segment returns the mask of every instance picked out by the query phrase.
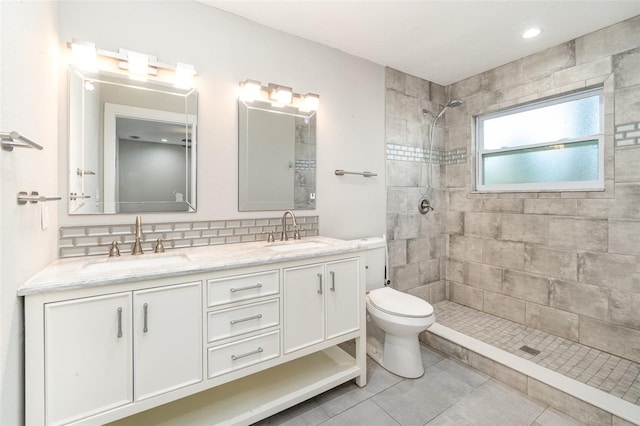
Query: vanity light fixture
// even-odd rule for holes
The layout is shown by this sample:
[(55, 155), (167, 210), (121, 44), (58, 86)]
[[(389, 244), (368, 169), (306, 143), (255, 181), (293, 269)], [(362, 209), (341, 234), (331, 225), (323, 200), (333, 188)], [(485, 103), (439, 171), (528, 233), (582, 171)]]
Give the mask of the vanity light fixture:
[(115, 61), (117, 66), (122, 69), (128, 70), (131, 78), (138, 80), (146, 80), (148, 75), (158, 75), (158, 70), (174, 71), (174, 83), (177, 87), (184, 88), (191, 88), (193, 84), (193, 76), (196, 75), (195, 67), (189, 64), (181, 63), (174, 65), (159, 62), (155, 56), (120, 48), (118, 52), (114, 52), (96, 48), (95, 44), (90, 42), (74, 39), (68, 45), (72, 50), (72, 61), (76, 67), (82, 70), (98, 72), (98, 59), (109, 61)]
[(522, 38), (524, 39), (528, 39), (536, 37), (541, 34), (541, 29), (539, 28), (534, 27), (529, 29), (527, 29), (524, 33), (523, 31)]
[(239, 83), (242, 90), (241, 95), (242, 99), (248, 102), (252, 102), (260, 97), (262, 88), (259, 81), (247, 79), (243, 82)]
[(193, 77), (195, 73), (195, 69), (193, 65), (179, 62), (176, 65), (175, 85), (180, 88), (191, 88), (193, 85)]
[(270, 98), (275, 101), (276, 104), (285, 105), (291, 104), (293, 97), (293, 92), (292, 88), (284, 86), (274, 85), (269, 84), (270, 94)]
[[(121, 51), (125, 53), (127, 57), (127, 61), (120, 61), (120, 67), (124, 69), (128, 69), (130, 78), (134, 80), (142, 81), (146, 81), (147, 77), (149, 73), (149, 56), (145, 54), (137, 52), (124, 50), (122, 48)], [(150, 72), (153, 73), (153, 70)]]
[(319, 104), (319, 95), (311, 93), (307, 93), (309, 94), (304, 95), (302, 103), (301, 109), (305, 111), (317, 111)]
[(71, 46), (72, 48), (72, 61), (81, 71), (91, 71), (95, 72), (98, 68), (96, 47), (94, 43), (74, 40)]
[(291, 106), (296, 107), (301, 111), (308, 112), (317, 110), (319, 105), (319, 95), (311, 93), (304, 95), (294, 93), (292, 88), (285, 86), (274, 84), (270, 84), (266, 87), (262, 86), (261, 82), (254, 80), (248, 79), (239, 83), (241, 89), (240, 98), (246, 102), (251, 102), (258, 100), (271, 103), (276, 106)]

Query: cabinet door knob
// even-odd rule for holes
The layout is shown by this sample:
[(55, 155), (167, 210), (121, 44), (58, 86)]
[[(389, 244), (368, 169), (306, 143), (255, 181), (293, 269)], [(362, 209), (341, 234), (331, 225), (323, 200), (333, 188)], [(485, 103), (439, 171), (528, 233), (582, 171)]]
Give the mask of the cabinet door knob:
[(122, 330), (122, 307), (118, 307), (117, 309), (118, 321), (118, 331), (117, 336), (118, 338), (122, 338), (123, 335)]
[(319, 288), (317, 292), (319, 294), (323, 294), (323, 278), (322, 273), (318, 273), (317, 275), (319, 279)]
[(330, 290), (335, 292), (335, 271), (330, 271), (332, 281), (332, 285), (330, 289)]
[(143, 321), (143, 332), (146, 333), (148, 332), (148, 304), (144, 302), (143, 309), (144, 316)]

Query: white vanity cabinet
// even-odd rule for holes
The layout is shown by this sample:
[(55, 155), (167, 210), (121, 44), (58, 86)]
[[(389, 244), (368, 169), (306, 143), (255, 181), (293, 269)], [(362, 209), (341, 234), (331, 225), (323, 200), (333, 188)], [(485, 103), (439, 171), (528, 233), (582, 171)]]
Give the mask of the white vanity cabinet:
[(284, 269), (284, 352), (288, 353), (358, 329), (360, 318), (359, 301), (361, 290), (359, 283), (359, 266), (358, 259), (348, 259), (333, 262), (314, 264)]
[(44, 396), (46, 424), (64, 424), (202, 381), (202, 285), (199, 281), (91, 297), (82, 297), (44, 304)]
[(134, 379), (134, 400), (137, 401), (202, 381), (202, 285), (199, 281), (184, 284), (160, 287), (137, 291), (133, 293)]
[[(241, 243), (235, 248), (207, 248), (200, 259), (196, 250), (189, 252), (190, 264), (165, 268), (160, 272), (140, 269), (104, 277), (104, 282), (81, 270), (87, 265), (79, 260), (76, 275), (63, 268), (52, 271), (46, 279), (34, 280), (21, 289), (25, 302), (26, 425), (89, 425), (110, 423), (114, 425), (189, 424), (235, 424), (248, 425), (353, 379), (361, 386), (366, 385), (366, 360), (364, 250), (354, 244), (334, 251), (282, 254), (262, 244), (254, 259), (243, 254)], [(225, 254), (240, 260), (224, 260)], [(60, 261), (61, 268), (71, 262)]]
[(45, 351), (45, 386), (46, 424), (61, 424), (127, 404), (133, 401), (133, 377), (132, 354), (133, 344), (131, 321), (132, 294), (128, 292), (49, 303), (44, 306), (45, 331), (44, 335)]

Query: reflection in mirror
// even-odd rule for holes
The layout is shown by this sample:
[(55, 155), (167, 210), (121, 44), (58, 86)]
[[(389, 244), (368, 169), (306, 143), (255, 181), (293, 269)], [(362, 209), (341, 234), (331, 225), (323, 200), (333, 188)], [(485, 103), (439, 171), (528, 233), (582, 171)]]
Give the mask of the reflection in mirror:
[(134, 82), (123, 76), (105, 73), (81, 73), (70, 66), (69, 77), (69, 214), (135, 213), (144, 212), (193, 212), (196, 208), (196, 156), (197, 94), (194, 89), (184, 90), (160, 83)]
[(316, 201), (315, 183), (316, 177), (316, 111), (304, 112), (289, 106), (283, 107), (272, 105), (268, 102), (239, 100), (239, 211), (302, 209), (315, 209)]

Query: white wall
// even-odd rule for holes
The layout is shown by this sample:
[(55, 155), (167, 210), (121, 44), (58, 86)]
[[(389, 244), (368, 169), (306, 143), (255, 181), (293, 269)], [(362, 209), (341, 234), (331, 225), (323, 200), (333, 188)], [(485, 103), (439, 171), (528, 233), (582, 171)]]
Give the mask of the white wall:
[(58, 128), (58, 5), (53, 2), (13, 2), (1, 1), (0, 6), (0, 56), (0, 131), (19, 131), (45, 147), (43, 151), (16, 148), (13, 152), (0, 151), (1, 174), (0, 185), (1, 202), (0, 219), (0, 425), (19, 425), (23, 423), (23, 343), (22, 302), (15, 293), (23, 282), (56, 258), (57, 212), (55, 202), (47, 204), (50, 216), (50, 227), (44, 231), (40, 227), (40, 204), (18, 205), (15, 198), (18, 191), (38, 191), (45, 196), (58, 194), (57, 172)]
[[(198, 72), (196, 83), (199, 90), (198, 212), (194, 214), (145, 214), (144, 222), (174, 220), (206, 220), (274, 216), (282, 212), (239, 213), (237, 209), (237, 83), (248, 78), (291, 86), (298, 93), (320, 93), (321, 103), (318, 117), (317, 184), (318, 201), (316, 211), (299, 211), (298, 214), (319, 214), (321, 234), (342, 238), (381, 235), (385, 229), (384, 67), (323, 46), (278, 32), (196, 2), (64, 2), (60, 3), (60, 46), (74, 38), (92, 41), (100, 48), (116, 51), (121, 47), (156, 55), (161, 62), (172, 63), (179, 61), (195, 64)], [(115, 223), (133, 223), (133, 215), (101, 216), (68, 216), (65, 204), (60, 205), (60, 225)], [(355, 176), (336, 177), (333, 173), (334, 169), (367, 170), (380, 174), (377, 178), (366, 179)], [(60, 189), (66, 191), (66, 144), (60, 143)], [(66, 140), (66, 97), (61, 96), (61, 141)], [(62, 78), (62, 88), (66, 91), (66, 78)]]

